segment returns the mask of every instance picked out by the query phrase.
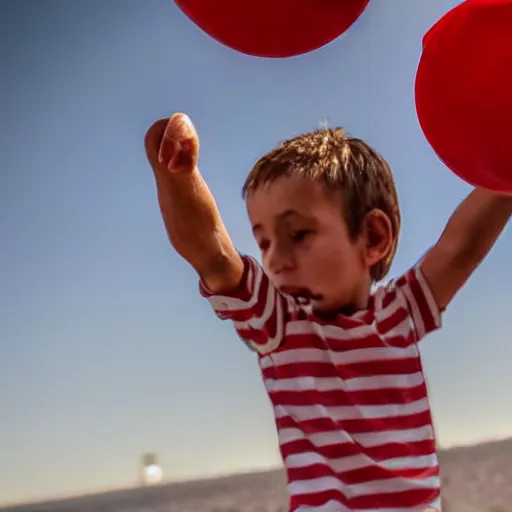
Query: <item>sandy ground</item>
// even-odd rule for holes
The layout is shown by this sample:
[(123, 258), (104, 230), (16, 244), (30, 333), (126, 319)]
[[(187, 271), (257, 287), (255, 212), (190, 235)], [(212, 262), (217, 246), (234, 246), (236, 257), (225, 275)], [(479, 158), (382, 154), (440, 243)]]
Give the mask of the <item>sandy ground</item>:
[[(63, 501), (2, 508), (1, 512), (223, 512), (286, 512), (287, 499), (283, 471), (277, 471), (234, 476), (210, 480), (176, 484), (169, 484), (148, 488), (132, 489), (88, 496)], [(440, 456), (444, 486), (443, 490), (444, 504), (443, 512), (512, 512), (512, 439), (441, 451)]]

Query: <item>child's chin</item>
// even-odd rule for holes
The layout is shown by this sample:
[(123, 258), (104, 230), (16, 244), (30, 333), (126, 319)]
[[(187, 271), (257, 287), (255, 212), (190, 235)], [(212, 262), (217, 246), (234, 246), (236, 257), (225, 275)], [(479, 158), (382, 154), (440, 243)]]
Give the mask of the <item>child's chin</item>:
[(328, 315), (337, 314), (351, 314), (352, 312), (348, 306), (344, 305), (340, 305), (338, 302), (334, 303), (324, 299), (318, 300), (311, 300), (310, 304), (312, 308), (315, 313)]

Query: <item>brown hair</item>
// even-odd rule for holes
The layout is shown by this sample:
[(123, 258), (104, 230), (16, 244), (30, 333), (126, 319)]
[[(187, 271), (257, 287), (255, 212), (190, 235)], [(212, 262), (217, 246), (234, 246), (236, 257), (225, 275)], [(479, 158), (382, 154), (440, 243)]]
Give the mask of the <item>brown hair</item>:
[(263, 185), (269, 184), (283, 176), (298, 175), (308, 179), (323, 182), (330, 191), (341, 191), (344, 201), (345, 209), (343, 213), (351, 236), (356, 238), (360, 233), (366, 216), (372, 209), (381, 209), (391, 220), (393, 235), (393, 244), (387, 256), (372, 268), (372, 278), (377, 281), (383, 278), (388, 272), (396, 252), (401, 220), (395, 184), (389, 165), (376, 151), (363, 141), (346, 135), (342, 128), (327, 128), (299, 135), (283, 142), (273, 150), (261, 157), (256, 163), (249, 174), (243, 187), (242, 192), (244, 198)]

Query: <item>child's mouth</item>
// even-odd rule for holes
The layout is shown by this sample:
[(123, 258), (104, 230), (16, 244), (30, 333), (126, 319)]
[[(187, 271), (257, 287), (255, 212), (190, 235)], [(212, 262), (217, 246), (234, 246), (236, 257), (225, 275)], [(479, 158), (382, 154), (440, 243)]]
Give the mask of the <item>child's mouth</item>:
[(316, 301), (323, 299), (323, 296), (320, 294), (316, 294), (306, 288), (294, 287), (285, 286), (280, 288), (281, 292), (290, 296), (297, 300)]

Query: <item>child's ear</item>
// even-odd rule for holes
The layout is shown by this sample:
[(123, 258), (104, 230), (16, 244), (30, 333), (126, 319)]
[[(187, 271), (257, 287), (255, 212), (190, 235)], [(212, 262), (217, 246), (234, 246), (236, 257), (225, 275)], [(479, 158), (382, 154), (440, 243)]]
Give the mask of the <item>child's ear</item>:
[(365, 249), (365, 257), (367, 265), (371, 268), (388, 256), (393, 246), (393, 228), (390, 218), (381, 209), (374, 209), (367, 214), (364, 221)]

